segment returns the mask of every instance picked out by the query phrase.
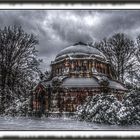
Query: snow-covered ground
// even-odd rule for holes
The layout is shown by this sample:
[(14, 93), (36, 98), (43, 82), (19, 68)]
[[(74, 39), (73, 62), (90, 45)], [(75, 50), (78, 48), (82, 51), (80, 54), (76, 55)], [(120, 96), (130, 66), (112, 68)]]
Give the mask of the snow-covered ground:
[(14, 118), (8, 117), (2, 118), (1, 116), (0, 121), (0, 130), (123, 130), (127, 129), (132, 130), (140, 130), (140, 125), (124, 126), (106, 125), (99, 124), (93, 123), (82, 122), (78, 121), (68, 118), (33, 118)]

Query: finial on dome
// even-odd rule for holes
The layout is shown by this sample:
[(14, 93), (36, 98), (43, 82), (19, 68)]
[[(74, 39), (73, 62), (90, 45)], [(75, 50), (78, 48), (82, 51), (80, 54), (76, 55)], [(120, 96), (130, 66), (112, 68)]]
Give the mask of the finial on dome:
[(87, 44), (80, 41), (80, 42), (75, 43), (74, 46), (77, 45), (87, 45)]

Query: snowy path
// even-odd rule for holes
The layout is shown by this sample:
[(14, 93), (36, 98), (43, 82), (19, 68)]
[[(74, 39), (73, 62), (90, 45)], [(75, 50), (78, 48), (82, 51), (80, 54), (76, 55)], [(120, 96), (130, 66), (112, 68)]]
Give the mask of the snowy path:
[(43, 119), (36, 118), (32, 119), (28, 118), (0, 118), (0, 130), (123, 130), (127, 129), (134, 130), (140, 130), (140, 126), (124, 126), (126, 127), (111, 125), (113, 126), (108, 125), (104, 125), (92, 123), (83, 122), (77, 121), (67, 118), (41, 118)]

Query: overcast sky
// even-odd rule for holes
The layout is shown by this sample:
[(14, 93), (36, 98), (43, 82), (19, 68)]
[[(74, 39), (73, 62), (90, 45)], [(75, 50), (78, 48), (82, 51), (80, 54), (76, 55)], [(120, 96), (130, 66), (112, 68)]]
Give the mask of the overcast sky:
[(80, 41), (85, 42), (91, 42), (98, 41), (115, 33), (122, 32), (127, 34), (132, 37), (136, 37), (140, 32), (140, 10), (124, 10), (120, 11), (116, 10), (112, 11), (112, 10), (107, 11), (107, 10), (70, 10), (0, 10), (0, 27), (2, 28), (8, 25), (18, 25), (22, 26), (25, 31), (31, 33), (35, 34), (39, 40), (39, 46), (37, 46), (38, 51), (38, 58), (44, 59), (42, 65), (41, 63), (41, 68), (44, 72), (50, 64), (50, 62), (54, 60), (58, 52), (64, 48), (75, 43)]

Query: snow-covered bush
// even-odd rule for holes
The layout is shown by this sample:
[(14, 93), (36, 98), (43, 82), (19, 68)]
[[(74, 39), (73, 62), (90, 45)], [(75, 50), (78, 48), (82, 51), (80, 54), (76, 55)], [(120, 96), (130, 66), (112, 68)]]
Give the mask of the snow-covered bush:
[(10, 107), (5, 110), (5, 114), (3, 115), (10, 116), (27, 116), (29, 113), (30, 109), (29, 105), (30, 103), (29, 99), (25, 100), (26, 101), (21, 101), (17, 99)]
[(120, 109), (122, 106), (121, 102), (120, 102), (112, 95), (101, 93), (103, 94), (99, 94), (92, 97), (88, 97), (87, 102), (86, 101), (84, 105), (78, 107), (77, 115), (75, 116), (79, 119), (77, 120), (84, 120), (92, 122), (102, 123), (113, 124), (119, 123), (118, 120), (117, 114)]
[(124, 108), (119, 111), (121, 112), (118, 112), (118, 115), (121, 121), (120, 122), (124, 124), (140, 124), (140, 91), (131, 91), (131, 92), (127, 94), (124, 98), (122, 103), (124, 104)]
[(102, 93), (92, 97), (88, 97), (86, 102), (82, 105), (78, 107), (78, 112), (77, 110), (76, 118), (79, 120), (83, 120), (93, 122), (101, 123), (114, 124), (123, 125), (136, 124), (140, 124), (140, 91), (131, 91), (131, 92), (126, 94), (122, 102), (119, 101), (112, 95)]
[[(2, 91), (0, 91), (0, 92), (4, 92), (2, 93), (6, 96), (0, 97), (0, 103), (3, 99), (3, 103), (1, 107), (0, 105), (0, 112), (1, 110), (4, 112), (0, 114), (2, 115), (0, 116), (24, 116), (28, 115), (31, 111), (31, 97), (29, 89), (28, 90), (26, 86), (26, 90), (25, 90), (27, 95), (25, 97), (25, 92), (24, 94), (21, 88), (17, 88), (16, 86), (16, 89), (14, 91), (12, 90), (8, 87), (7, 87)], [(1, 109), (5, 108), (4, 110)]]
[(99, 79), (99, 83), (102, 87), (103, 86), (107, 87), (109, 85), (109, 81), (107, 77), (103, 76), (103, 77)]

